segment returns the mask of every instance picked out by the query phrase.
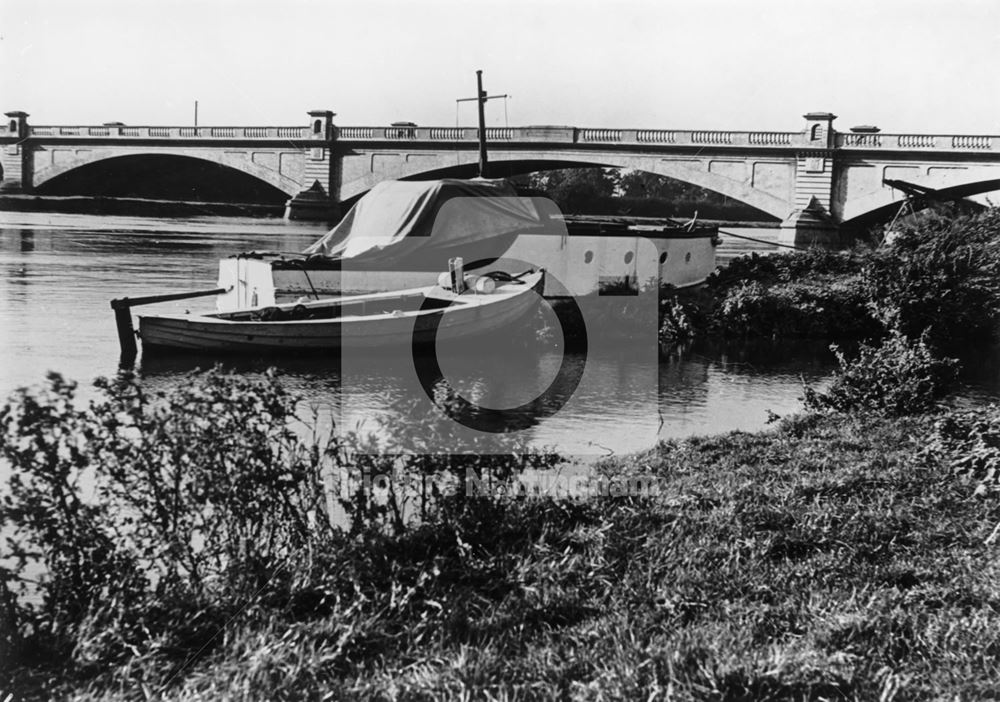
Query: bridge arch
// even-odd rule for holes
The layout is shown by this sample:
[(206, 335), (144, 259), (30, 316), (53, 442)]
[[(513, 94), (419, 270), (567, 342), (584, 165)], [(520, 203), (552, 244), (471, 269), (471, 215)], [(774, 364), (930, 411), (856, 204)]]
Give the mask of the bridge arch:
[[(1000, 167), (983, 166), (964, 169), (951, 169), (945, 174), (931, 174), (906, 179), (908, 182), (934, 189), (942, 199), (958, 199), (984, 193), (1000, 190)], [(906, 195), (887, 186), (882, 186), (846, 199), (842, 223), (847, 226), (864, 226), (891, 217), (906, 199)]]
[[(652, 156), (592, 151), (575, 154), (561, 154), (555, 159), (551, 154), (497, 151), (490, 154), (490, 168), (493, 173), (507, 177), (543, 170), (594, 167), (625, 168), (648, 172), (692, 184), (715, 192), (748, 205), (779, 219), (787, 218), (794, 206), (789, 200), (753, 187), (746, 182), (717, 173), (690, 167), (683, 162)], [(477, 172), (477, 163), (470, 161), (456, 162), (454, 153), (442, 158), (395, 163), (391, 167), (369, 173), (342, 184), (340, 195), (342, 201), (354, 199), (385, 179), (427, 179), (443, 177), (471, 177)]]
[(253, 179), (280, 193), (287, 198), (301, 191), (301, 184), (274, 170), (253, 162), (250, 155), (216, 150), (201, 150), (195, 151), (179, 148), (158, 148), (153, 149), (137, 149), (124, 152), (120, 149), (90, 150), (77, 153), (74, 157), (66, 159), (35, 169), (32, 180), (33, 189), (45, 191), (82, 169), (91, 169), (97, 166), (103, 166), (105, 170), (136, 168), (142, 162), (161, 162), (165, 159), (170, 159), (177, 163), (186, 162), (190, 164), (202, 163), (223, 168), (222, 173), (232, 171)]

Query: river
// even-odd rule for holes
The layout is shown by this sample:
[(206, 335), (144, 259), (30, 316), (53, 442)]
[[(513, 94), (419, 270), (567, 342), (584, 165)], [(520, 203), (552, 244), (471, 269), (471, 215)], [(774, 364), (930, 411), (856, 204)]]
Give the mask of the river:
[[(84, 398), (94, 377), (114, 374), (118, 368), (118, 343), (109, 299), (214, 287), (219, 257), (246, 250), (300, 251), (326, 230), (321, 226), (270, 219), (230, 218), (158, 218), (0, 212), (0, 398), (20, 387), (39, 383), (50, 369), (80, 382)], [(580, 384), (571, 401), (531, 425), (523, 435), (533, 445), (572, 454), (607, 455), (641, 450), (662, 439), (735, 430), (756, 430), (766, 426), (770, 412), (785, 414), (798, 410), (804, 383), (823, 383), (833, 367), (833, 357), (824, 344), (754, 343), (750, 344), (694, 344), (657, 359), (627, 354), (587, 358), (591, 381)], [(406, 394), (393, 366), (382, 359), (356, 365), (348, 379), (320, 357), (277, 359), (284, 382), (315, 406), (333, 408), (342, 427), (369, 426), (380, 416), (391, 426), (399, 399)], [(561, 348), (531, 355), (530, 362), (487, 353), (457, 361), (445, 370), (461, 378), (455, 386), (473, 392), (484, 405), (513, 406), (543, 389), (562, 359)], [(978, 350), (966, 375), (964, 397), (978, 401), (1000, 396), (996, 349)], [(211, 365), (215, 359), (190, 357), (146, 362), (140, 357), (137, 369), (143, 381), (163, 388), (182, 383), (195, 368)], [(719, 250), (721, 261), (751, 250), (772, 251), (773, 246), (726, 236)], [(211, 308), (211, 300), (188, 300), (151, 306), (148, 310), (181, 312)], [(228, 364), (243, 373), (261, 373), (275, 359), (245, 359)], [(776, 232), (754, 228), (733, 232), (773, 240)]]

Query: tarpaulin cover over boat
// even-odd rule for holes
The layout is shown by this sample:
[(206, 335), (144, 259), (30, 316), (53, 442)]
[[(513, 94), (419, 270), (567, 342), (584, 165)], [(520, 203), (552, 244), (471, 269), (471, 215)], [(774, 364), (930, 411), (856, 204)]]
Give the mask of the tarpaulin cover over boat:
[(357, 203), (337, 226), (306, 250), (306, 254), (313, 254), (360, 263), (390, 262), (420, 257), (440, 258), (447, 252), (461, 252), (463, 247), (469, 250), (464, 255), (481, 259), (501, 256), (519, 233), (542, 230), (546, 219), (539, 211), (532, 199), (520, 197), (508, 181), (479, 179), (471, 180), (446, 179), (431, 181), (386, 181), (378, 184)]

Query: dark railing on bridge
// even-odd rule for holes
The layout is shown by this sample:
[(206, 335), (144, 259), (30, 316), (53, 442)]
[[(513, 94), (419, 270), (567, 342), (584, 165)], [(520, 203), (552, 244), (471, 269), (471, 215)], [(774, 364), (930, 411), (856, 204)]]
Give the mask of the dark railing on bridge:
[[(487, 140), (496, 143), (534, 143), (600, 145), (698, 146), (731, 148), (776, 149), (815, 148), (805, 132), (633, 129), (581, 128), (569, 126), (487, 127)], [(32, 126), (28, 128), (28, 137), (57, 140), (105, 139), (109, 138), (155, 140), (168, 139), (258, 141), (303, 140), (313, 141), (309, 128), (268, 126), (208, 126), (204, 127), (107, 125), (99, 126)], [(1000, 149), (1000, 136), (972, 135), (891, 134), (878, 132), (839, 133), (835, 135), (834, 148), (852, 150), (875, 150), (989, 152)], [(459, 142), (473, 144), (478, 141), (478, 129), (469, 127), (358, 126), (335, 126), (336, 140), (351, 142)]]

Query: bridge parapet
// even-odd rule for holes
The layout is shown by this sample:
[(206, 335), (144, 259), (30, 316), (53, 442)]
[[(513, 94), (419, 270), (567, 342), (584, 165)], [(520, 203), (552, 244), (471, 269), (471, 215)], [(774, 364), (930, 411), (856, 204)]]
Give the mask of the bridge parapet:
[[(388, 141), (435, 142), (468, 142), (472, 144), (478, 141), (478, 129), (467, 127), (352, 126), (340, 126), (336, 130), (338, 140), (372, 142)], [(495, 127), (486, 129), (487, 140), (497, 142), (510, 141), (527, 142), (534, 141), (574, 143), (576, 129), (572, 127), (549, 127)], [(579, 131), (612, 132), (621, 130), (581, 130)]]
[[(539, 142), (577, 144), (695, 145), (699, 146), (798, 147), (810, 146), (802, 132), (758, 132), (691, 130), (586, 128), (567, 126), (487, 127), (487, 140), (495, 142)], [(343, 126), (336, 129), (340, 141), (389, 142), (407, 141), (412, 142), (477, 142), (479, 129), (463, 127), (421, 127)]]
[(966, 152), (995, 152), (1000, 144), (1000, 137), (988, 135), (942, 135), (867, 133), (837, 133), (836, 138), (836, 147), (847, 150), (855, 149), (864, 150), (885, 150)]
[[(644, 129), (582, 128), (568, 126), (487, 127), (487, 140), (494, 142), (538, 142), (593, 145), (621, 144), (682, 146), (747, 147), (756, 149), (811, 148), (815, 146), (804, 132)], [(85, 126), (32, 126), (26, 130), (29, 137), (59, 140), (77, 140), (119, 138), (128, 139), (176, 139), (252, 141), (301, 140), (311, 138), (308, 127), (248, 126), (135, 126), (119, 125)], [(839, 133), (835, 133), (834, 148), (848, 150), (886, 150), (967, 152), (994, 152), (1000, 150), (1000, 135), (935, 135), (931, 134)], [(478, 140), (478, 129), (469, 127), (343, 126), (335, 128), (336, 140), (351, 142), (452, 142), (472, 144)]]
[(308, 127), (253, 127), (231, 126), (199, 127), (149, 126), (106, 125), (102, 126), (29, 126), (28, 136), (50, 139), (78, 140), (92, 138), (98, 139), (117, 138), (164, 139), (207, 139), (254, 140), (305, 139), (309, 133)]

